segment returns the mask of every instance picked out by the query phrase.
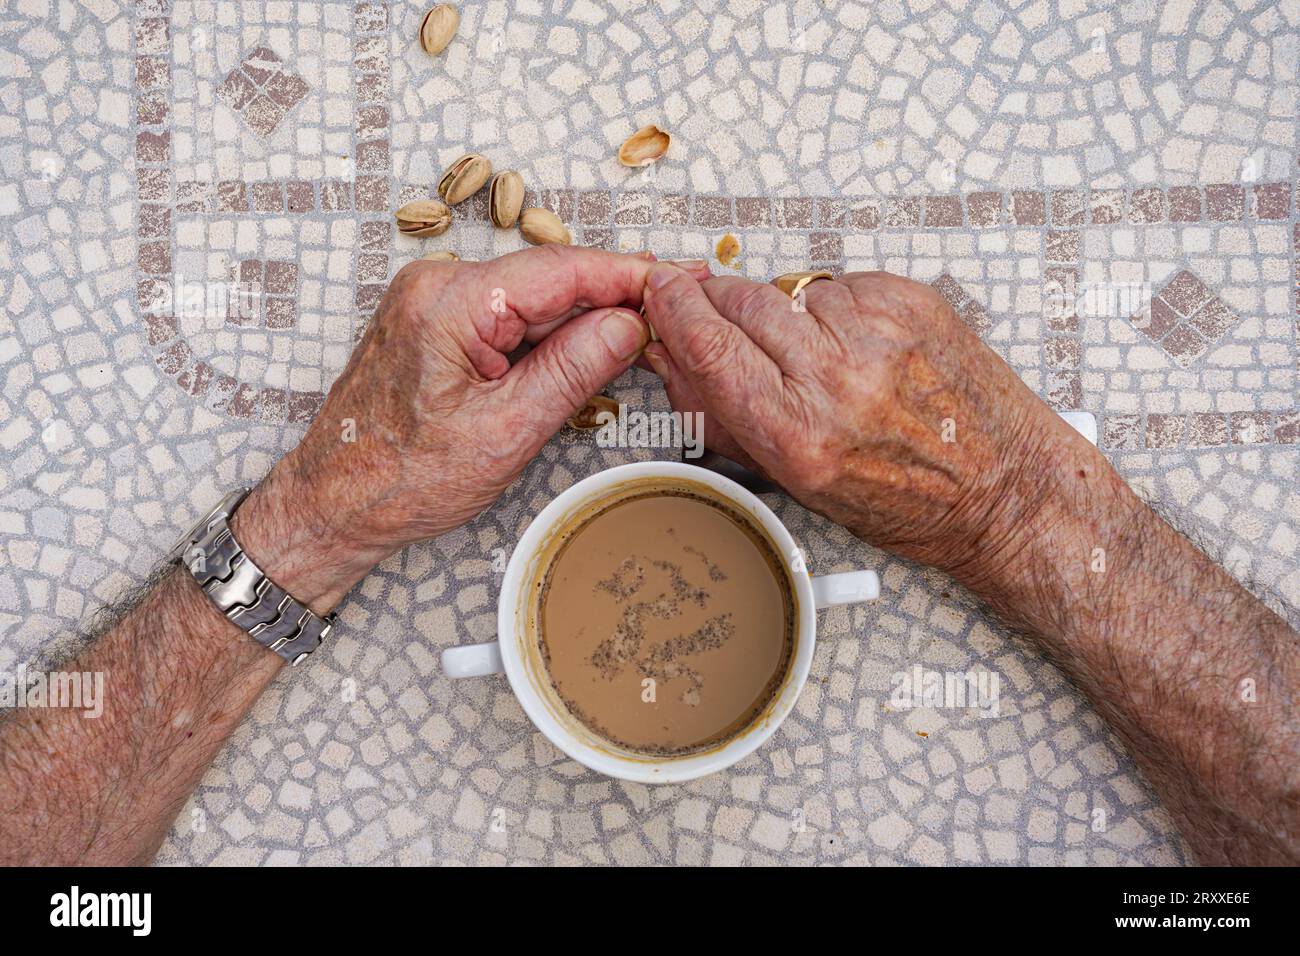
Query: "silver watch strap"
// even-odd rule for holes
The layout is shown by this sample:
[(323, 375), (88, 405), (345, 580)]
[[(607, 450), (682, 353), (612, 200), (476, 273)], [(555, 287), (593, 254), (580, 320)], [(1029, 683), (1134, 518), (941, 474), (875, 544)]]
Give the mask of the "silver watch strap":
[(235, 539), (229, 527), (228, 518), (248, 494), (248, 488), (230, 494), (198, 524), (173, 554), (182, 560), (205, 593), (227, 617), (261, 644), (295, 665), (318, 648), (335, 623), (335, 615), (319, 617), (267, 577)]

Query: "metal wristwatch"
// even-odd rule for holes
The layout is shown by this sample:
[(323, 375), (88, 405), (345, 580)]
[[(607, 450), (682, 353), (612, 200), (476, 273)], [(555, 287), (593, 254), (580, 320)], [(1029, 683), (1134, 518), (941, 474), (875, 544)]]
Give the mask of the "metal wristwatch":
[(169, 556), (168, 562), (182, 560), (204, 592), (226, 617), (264, 646), (294, 666), (317, 649), (336, 622), (335, 614), (320, 617), (277, 585), (262, 572), (234, 538), (228, 523), (229, 517), (252, 490), (244, 487), (229, 494), (178, 543)]

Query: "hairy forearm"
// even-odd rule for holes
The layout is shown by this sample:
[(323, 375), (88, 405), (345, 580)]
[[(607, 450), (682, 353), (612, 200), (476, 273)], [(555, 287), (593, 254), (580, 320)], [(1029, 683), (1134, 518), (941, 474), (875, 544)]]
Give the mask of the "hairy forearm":
[(217, 612), (184, 568), (168, 573), (138, 606), (68, 666), (72, 670), (104, 674), (103, 710), (94, 718), (79, 710), (30, 708), (15, 712), (0, 724), (0, 864), (143, 864), (152, 859), (167, 830), (213, 757), (282, 663)]
[(1295, 631), (1143, 504), (1096, 451), (1077, 443), (1057, 458), (1032, 493), (1044, 497), (1013, 550), (999, 555), (998, 566), (972, 571), (970, 583), (1002, 617), (1031, 634), (1084, 692), (1126, 743), (1202, 863), (1300, 862), (1300, 652)]
[[(0, 864), (145, 864), (152, 859), (174, 819), (221, 747), (283, 663), (223, 616), (183, 567), (166, 573), (150, 592), (62, 670), (103, 674), (102, 713), (91, 717), (76, 709), (23, 708), (0, 722)], [(326, 613), (364, 571), (319, 523), (323, 510), (311, 506), (309, 488), (295, 478), (290, 455), (243, 504), (230, 523), (237, 539), (272, 578), (319, 613)]]

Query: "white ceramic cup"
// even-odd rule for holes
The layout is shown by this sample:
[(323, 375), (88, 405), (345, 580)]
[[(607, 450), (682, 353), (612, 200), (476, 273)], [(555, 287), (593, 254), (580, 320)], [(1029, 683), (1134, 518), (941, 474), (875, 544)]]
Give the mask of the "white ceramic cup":
[[(450, 678), (464, 678), (504, 673), (528, 717), (557, 748), (578, 762), (608, 776), (644, 783), (676, 783), (726, 769), (753, 752), (767, 740), (793, 708), (809, 673), (814, 651), (817, 609), (879, 598), (879, 579), (869, 570), (814, 576), (808, 575), (793, 537), (771, 510), (755, 496), (725, 476), (685, 463), (655, 461), (620, 465), (579, 481), (550, 502), (530, 525), (516, 546), (506, 569), (499, 599), (498, 641), (443, 650), (441, 667)], [(710, 749), (681, 756), (650, 756), (621, 748), (590, 731), (567, 711), (546, 674), (530, 619), (536, 610), (535, 593), (548, 561), (548, 546), (584, 512), (596, 510), (640, 484), (652, 485), (663, 482), (700, 486), (755, 521), (783, 557), (795, 604), (795, 644), (786, 676), (774, 698), (743, 732)]]

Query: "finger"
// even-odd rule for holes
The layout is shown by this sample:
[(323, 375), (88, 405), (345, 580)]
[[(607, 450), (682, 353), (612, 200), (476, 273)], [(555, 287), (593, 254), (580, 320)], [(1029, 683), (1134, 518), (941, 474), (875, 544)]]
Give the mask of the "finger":
[[(547, 245), (510, 254), (486, 263), (480, 279), (488, 290), (500, 289), (507, 309), (530, 326), (553, 326), (579, 312), (592, 309), (626, 305), (637, 307), (642, 303), (642, 293), (648, 273), (654, 263), (640, 255), (619, 254), (585, 247)], [(690, 271), (707, 275), (707, 264), (694, 262)]]
[(570, 321), (536, 346), (500, 380), (502, 400), (529, 425), (530, 438), (538, 449), (592, 396), (596, 394), (630, 366), (649, 340), (648, 327), (636, 311), (620, 308), (593, 310)]
[(713, 277), (701, 283), (701, 287), (716, 311), (737, 326), (780, 366), (793, 354), (807, 352), (810, 340), (816, 333), (818, 326), (802, 308), (804, 301), (791, 298), (771, 284), (756, 282), (739, 277)]
[(763, 350), (751, 340), (741, 328), (719, 314), (699, 283), (684, 271), (668, 264), (656, 264), (649, 274), (645, 303), (646, 315), (677, 366), (698, 395), (706, 396), (710, 407), (724, 426), (743, 442), (743, 424), (758, 405), (779, 400), (782, 387), (782, 371)]

